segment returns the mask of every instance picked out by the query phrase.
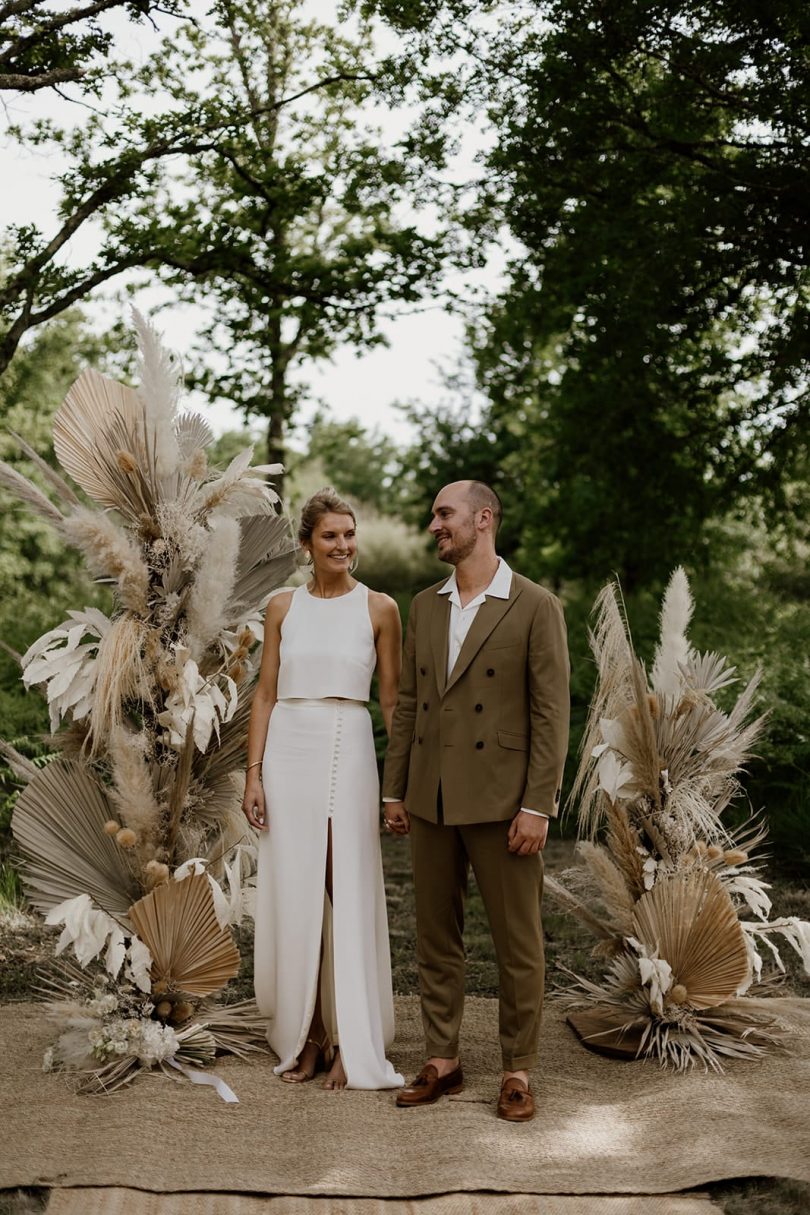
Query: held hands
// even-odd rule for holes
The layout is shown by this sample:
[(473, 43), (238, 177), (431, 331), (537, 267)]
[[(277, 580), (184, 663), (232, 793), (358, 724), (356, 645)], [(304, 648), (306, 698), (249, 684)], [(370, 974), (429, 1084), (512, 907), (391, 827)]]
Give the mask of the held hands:
[(264, 792), (260, 777), (248, 774), (242, 806), (242, 810), (251, 826), (260, 830), (266, 829), (267, 824)]
[(520, 810), (511, 823), (508, 834), (508, 850), (512, 853), (522, 856), (534, 855), (544, 848), (547, 838), (549, 826), (548, 818), (525, 813)]
[(383, 807), (384, 825), (387, 830), (396, 835), (405, 835), (409, 833), (410, 827), (410, 819), (404, 803), (400, 802), (384, 802)]

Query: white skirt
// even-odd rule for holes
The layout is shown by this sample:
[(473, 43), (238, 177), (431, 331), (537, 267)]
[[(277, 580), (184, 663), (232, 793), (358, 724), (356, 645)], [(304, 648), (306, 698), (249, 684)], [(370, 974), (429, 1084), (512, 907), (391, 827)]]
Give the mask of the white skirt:
[[(321, 993), (324, 1022), (337, 1038), (350, 1089), (382, 1089), (402, 1086), (404, 1081), (385, 1056), (395, 1034), (389, 941), (379, 837), (379, 788), (371, 722), (366, 706), (356, 701), (322, 700), (283, 700), (276, 703), (271, 714), (262, 768), (268, 827), (260, 835), (256, 902), (254, 982), (258, 1007), (269, 1020), (268, 1041), (279, 1057), (276, 1074), (294, 1067), (307, 1038), (316, 1000), (322, 937), (324, 942)], [(325, 893), (328, 822), (332, 831), (332, 906)]]

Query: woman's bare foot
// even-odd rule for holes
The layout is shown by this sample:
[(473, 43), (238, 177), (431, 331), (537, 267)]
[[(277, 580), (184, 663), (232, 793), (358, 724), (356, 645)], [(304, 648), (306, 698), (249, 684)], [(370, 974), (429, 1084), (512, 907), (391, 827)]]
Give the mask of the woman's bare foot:
[(312, 1080), (318, 1069), (318, 1064), (321, 1054), (321, 1046), (316, 1042), (307, 1040), (302, 1050), (296, 1067), (281, 1074), (281, 1079), (289, 1083), (302, 1083)]
[(322, 1086), (326, 1090), (336, 1091), (345, 1089), (347, 1082), (347, 1078), (343, 1066), (339, 1048), (336, 1048), (334, 1060), (331, 1068)]

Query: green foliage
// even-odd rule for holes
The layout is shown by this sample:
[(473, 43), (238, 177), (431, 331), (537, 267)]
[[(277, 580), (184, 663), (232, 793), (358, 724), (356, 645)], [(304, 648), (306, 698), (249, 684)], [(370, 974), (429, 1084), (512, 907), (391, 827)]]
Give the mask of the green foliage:
[(397, 480), (397, 462), (398, 450), (393, 440), (376, 429), (368, 433), (359, 420), (336, 421), (320, 411), (309, 427), (307, 461), (318, 460), (328, 482), (336, 486), (342, 494), (383, 514), (396, 514), (400, 505), (400, 495)]
[(130, 20), (137, 22), (145, 18), (151, 19), (153, 12), (177, 14), (185, 8), (184, 0), (98, 0), (93, 5), (75, 7), (65, 12), (65, 5), (34, 2), (4, 4), (0, 10), (0, 90), (27, 92), (78, 82), (82, 92), (98, 96), (107, 69), (105, 60), (112, 47), (113, 37), (99, 22), (99, 17), (112, 10), (124, 11)]

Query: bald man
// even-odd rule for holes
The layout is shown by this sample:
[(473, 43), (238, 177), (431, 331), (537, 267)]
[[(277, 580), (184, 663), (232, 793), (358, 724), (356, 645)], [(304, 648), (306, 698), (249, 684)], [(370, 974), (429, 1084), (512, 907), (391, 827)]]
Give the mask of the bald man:
[(449, 578), (417, 595), (411, 606), (406, 635), (401, 684), (385, 766), (383, 786), (385, 828), (398, 835), (410, 834), (416, 901), (417, 955), (427, 1060), (420, 1074), (397, 1095), (401, 1109), (427, 1105), (464, 1088), (459, 1046), (465, 983), (463, 924), (468, 870), (471, 864), (488, 916), (498, 962), (500, 1033), (503, 1073), (496, 1113), (503, 1119), (523, 1122), (535, 1116), (528, 1071), (537, 1064), (544, 981), (544, 954), (540, 909), (543, 879), (542, 855), (550, 818), (557, 815), (569, 720), (569, 668), (565, 626), (560, 602), (549, 591), (513, 572), (495, 550), (502, 509), (497, 494), (481, 481), (460, 481), (444, 487), (434, 500), (430, 527), (441, 560), (454, 567)]

